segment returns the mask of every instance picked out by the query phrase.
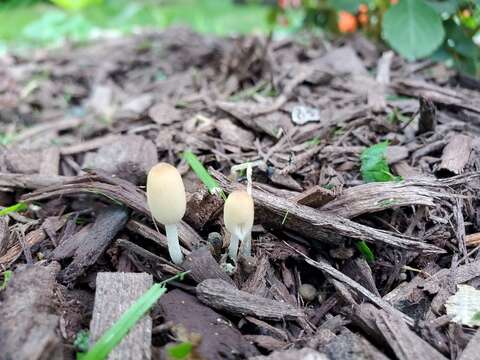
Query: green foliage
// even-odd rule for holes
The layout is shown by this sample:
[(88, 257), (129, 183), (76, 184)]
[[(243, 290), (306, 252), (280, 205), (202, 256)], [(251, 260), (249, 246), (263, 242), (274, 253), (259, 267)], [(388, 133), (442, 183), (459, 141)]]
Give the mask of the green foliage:
[(375, 257), (373, 253), (373, 252), (365, 241), (361, 240), (362, 241), (357, 241), (355, 244), (357, 248), (365, 259), (368, 261), (366, 262), (373, 262), (375, 261)]
[(393, 6), (385, 13), (383, 21), (383, 35), (386, 41), (398, 52), (408, 59), (412, 60), (424, 57), (431, 54), (442, 44), (445, 34), (440, 15), (431, 7), (422, 0), (402, 0), (395, 6)]
[(5, 289), (7, 286), (13, 274), (11, 270), (8, 270), (3, 272), (3, 280), (1, 284), (0, 282), (0, 291)]
[(480, 321), (480, 311), (477, 312), (473, 315), (472, 320), (476, 321)]
[(144, 315), (158, 300), (167, 290), (166, 285), (167, 283), (177, 279), (183, 279), (188, 272), (182, 272), (162, 282), (155, 284), (130, 307), (111, 328), (107, 330), (87, 353), (81, 357), (84, 360), (101, 360), (106, 359), (108, 355), (121, 341), (135, 325)]
[(95, 5), (99, 5), (103, 3), (103, 0), (50, 0), (50, 1), (58, 6), (67, 10), (78, 10), (83, 9), (87, 7)]
[(0, 216), (4, 216), (10, 214), (8, 213), (17, 212), (22, 212), (27, 210), (28, 209), (27, 204), (19, 202), (21, 203), (18, 203), (0, 210)]
[(168, 356), (173, 359), (180, 360), (185, 359), (191, 354), (193, 347), (192, 343), (188, 342), (184, 342), (177, 344), (169, 346), (168, 345), (167, 352)]
[(207, 188), (211, 194), (220, 195), (226, 201), (226, 196), (217, 181), (211, 176), (197, 157), (190, 151), (185, 151), (182, 157), (186, 160), (190, 167), (195, 173)]
[(388, 146), (388, 142), (381, 142), (381, 143), (371, 146), (364, 150), (361, 155), (361, 173), (362, 177), (365, 182), (384, 182), (388, 181), (397, 180), (398, 178), (391, 174), (388, 164), (385, 157), (385, 153)]

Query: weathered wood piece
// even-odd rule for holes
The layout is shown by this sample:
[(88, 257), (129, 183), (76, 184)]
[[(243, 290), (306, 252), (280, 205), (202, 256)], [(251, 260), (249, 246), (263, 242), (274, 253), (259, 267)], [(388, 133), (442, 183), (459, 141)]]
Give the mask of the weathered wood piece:
[[(28, 233), (25, 238), (25, 246), (30, 247), (40, 243), (46, 239), (47, 235), (44, 229), (48, 227), (52, 233), (57, 231), (63, 227), (68, 219), (68, 215), (60, 217), (50, 217), (45, 220), (41, 227)], [(0, 266), (8, 266), (14, 262), (22, 253), (22, 245), (18, 242), (14, 244), (10, 244), (4, 255), (0, 256)]]
[(0, 359), (5, 360), (13, 359), (18, 360), (58, 360), (63, 359), (63, 351), (62, 340), (57, 333), (57, 328), (60, 318), (57, 313), (55, 294), (56, 285), (55, 278), (60, 268), (59, 263), (52, 263), (46, 266), (40, 264), (32, 265), (20, 265), (14, 273), (5, 291), (3, 301), (0, 307)]
[(4, 217), (0, 217), (0, 256), (3, 256), (6, 252), (8, 248), (9, 244), (10, 236), (10, 232), (8, 222), (9, 224), (9, 217), (7, 216), (2, 216)]
[[(261, 221), (270, 226), (278, 228), (288, 229), (297, 232), (306, 237), (311, 239), (338, 245), (346, 238), (353, 238), (373, 242), (379, 242), (407, 250), (434, 253), (443, 253), (443, 250), (433, 245), (420, 242), (411, 237), (372, 228), (349, 220), (343, 217), (324, 211), (319, 211), (306, 206), (300, 205), (291, 201), (257, 189), (253, 189), (252, 194), (256, 206), (264, 210), (256, 212)], [(222, 188), (230, 192), (236, 189), (237, 185), (232, 183), (217, 171), (210, 169), (210, 171), (219, 181)]]
[(299, 204), (315, 208), (318, 208), (335, 199), (336, 195), (333, 191), (326, 189), (320, 185), (316, 185), (311, 188), (295, 196), (291, 200)]
[(305, 259), (306, 262), (312, 266), (321, 270), (332, 277), (334, 279), (345, 285), (356, 293), (361, 295), (379, 307), (390, 313), (395, 314), (400, 317), (404, 319), (408, 324), (413, 325), (413, 319), (404, 314), (393, 307), (387, 302), (380, 297), (374, 294), (358, 283), (350, 278), (327, 263), (323, 261), (315, 261), (302, 254), (301, 254)]
[(58, 260), (72, 255), (72, 244), (69, 242), (75, 240), (74, 248), (73, 261), (63, 270), (59, 273), (59, 280), (67, 284), (73, 281), (82, 274), (87, 267), (95, 263), (103, 253), (117, 234), (124, 226), (128, 219), (128, 212), (126, 208), (115, 206), (111, 206), (101, 211), (93, 225), (86, 231), (85, 236), (74, 236), (62, 242), (55, 250), (52, 255), (53, 258)]
[(42, 158), (39, 167), (39, 174), (49, 176), (59, 176), (60, 155), (60, 151), (58, 147), (51, 147), (46, 149), (42, 153)]
[(231, 325), (230, 321), (210, 308), (201, 303), (197, 298), (181, 290), (175, 289), (162, 296), (159, 301), (165, 321), (173, 323), (177, 332), (185, 332), (188, 334), (197, 334), (201, 336), (201, 341), (196, 351), (204, 359), (215, 360), (244, 358), (259, 354), (254, 346), (249, 343), (235, 327)]
[(480, 233), (476, 233), (472, 234), (466, 235), (465, 240), (466, 246), (476, 246), (480, 244)]
[[(96, 284), (95, 301), (94, 309), (90, 326), (90, 345), (93, 345), (123, 314), (133, 303), (151, 287), (153, 281), (151, 274), (141, 273), (112, 273), (102, 272), (97, 274)], [(152, 321), (150, 316), (146, 315), (131, 329), (129, 333), (113, 350), (108, 357), (109, 360), (146, 360), (151, 358), (151, 349)]]
[(429, 132), (435, 131), (437, 120), (436, 109), (434, 103), (429, 99), (424, 97), (420, 97), (419, 102), (420, 104), (419, 109), (419, 113), (418, 128), (417, 135), (420, 135)]
[(213, 257), (208, 248), (204, 247), (193, 251), (187, 256), (181, 266), (186, 270), (190, 271), (188, 276), (198, 283), (200, 283), (207, 279), (219, 279), (223, 280), (232, 285), (234, 284), (230, 277), (222, 270), (217, 262)]
[(35, 174), (4, 173), (0, 173), (0, 187), (8, 187), (15, 188), (30, 189), (35, 190), (40, 188), (54, 186), (58, 186), (75, 180), (75, 177), (64, 176), (56, 175), (58, 176)]
[(459, 359), (460, 360), (476, 360), (479, 358), (480, 354), (480, 328), (471, 339), (462, 353)]
[(380, 333), (393, 351), (399, 360), (421, 359), (442, 360), (446, 360), (446, 358), (428, 343), (409, 329), (406, 323), (401, 319), (391, 314), (389, 314), (381, 310), (377, 310), (375, 317), (375, 321)]
[(468, 162), (471, 152), (473, 148), (473, 139), (469, 136), (460, 134), (452, 137), (448, 143), (444, 148), (440, 164), (437, 171), (438, 174), (442, 174), (457, 175), (463, 172), (465, 166)]
[[(113, 199), (122, 203), (134, 210), (150, 217), (151, 215), (147, 205), (146, 196), (145, 192), (141, 190), (129, 182), (118, 178), (104, 175), (97, 174), (95, 175), (89, 175), (73, 177), (68, 183), (54, 185), (25, 195), (22, 199), (25, 201), (35, 201), (60, 196), (74, 195), (87, 193), (105, 196), (106, 198)], [(178, 234), (180, 239), (184, 246), (190, 249), (195, 245), (200, 243), (202, 239), (193, 228), (181, 220), (178, 227)], [(2, 180), (3, 176), (0, 173), (0, 186), (2, 186)]]
[(308, 348), (304, 348), (299, 350), (297, 349), (293, 349), (281, 351), (276, 351), (267, 356), (257, 356), (249, 358), (249, 360), (330, 360), (324, 353), (320, 353), (312, 349)]
[(447, 197), (450, 195), (443, 191), (429, 187), (415, 185), (414, 181), (407, 181), (398, 182), (368, 183), (346, 189), (335, 199), (324, 205), (321, 210), (347, 218), (352, 218), (363, 214), (381, 211), (392, 208), (412, 205), (435, 206), (435, 201), (443, 197)]
[(244, 291), (239, 290), (230, 284), (220, 279), (208, 279), (197, 285), (197, 296), (200, 301), (216, 309), (238, 316), (250, 315), (265, 319), (276, 320), (291, 320), (303, 318), (304, 314), (302, 310), (298, 309), (291, 305), (277, 301), (250, 294)]
[(388, 358), (374, 346), (364, 338), (349, 331), (345, 330), (344, 332), (336, 336), (329, 342), (320, 348), (328, 357), (328, 359), (335, 360), (347, 360), (351, 359), (366, 360), (388, 360)]

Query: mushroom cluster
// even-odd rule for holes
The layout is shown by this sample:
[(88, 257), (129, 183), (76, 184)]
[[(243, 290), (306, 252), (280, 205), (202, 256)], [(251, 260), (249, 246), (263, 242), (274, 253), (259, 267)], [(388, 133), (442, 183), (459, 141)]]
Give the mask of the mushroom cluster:
[[(168, 249), (171, 259), (175, 264), (180, 265), (183, 261), (183, 256), (178, 237), (177, 227), (184, 215), (186, 210), (186, 197), (184, 185), (180, 174), (174, 166), (166, 163), (159, 163), (149, 171), (147, 179), (147, 202), (153, 219), (164, 225), (168, 244)], [(236, 262), (239, 245), (241, 241), (240, 247), (242, 255), (246, 256), (250, 256), (251, 252), (251, 234), (254, 218), (254, 203), (252, 197), (248, 191), (238, 190), (232, 192), (225, 201), (224, 210), (224, 220), (225, 226), (230, 234), (230, 242), (228, 252), (229, 257)]]

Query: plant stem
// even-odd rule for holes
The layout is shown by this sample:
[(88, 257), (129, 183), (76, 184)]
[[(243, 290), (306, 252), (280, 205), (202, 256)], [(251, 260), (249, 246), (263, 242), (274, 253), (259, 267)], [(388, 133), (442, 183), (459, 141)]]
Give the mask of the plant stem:
[(251, 232), (248, 232), (242, 241), (241, 247), (241, 251), (243, 256), (251, 256)]
[(236, 261), (237, 259), (237, 255), (238, 249), (239, 239), (237, 235), (232, 233), (231, 235), (229, 247), (228, 253), (229, 251), (229, 256), (232, 260)]
[(168, 245), (168, 250), (171, 258), (173, 262), (177, 265), (181, 265), (183, 261), (183, 256), (179, 242), (177, 228), (177, 224), (165, 224), (165, 228)]

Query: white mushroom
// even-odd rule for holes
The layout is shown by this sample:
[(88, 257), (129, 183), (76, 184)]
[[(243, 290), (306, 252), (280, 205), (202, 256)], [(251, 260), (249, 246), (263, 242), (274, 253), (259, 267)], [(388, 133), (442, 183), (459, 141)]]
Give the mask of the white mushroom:
[(229, 248), (229, 255), (233, 260), (237, 259), (238, 246), (240, 240), (242, 243), (242, 254), (249, 257), (251, 253), (251, 234), (254, 218), (254, 203), (252, 197), (245, 191), (238, 190), (231, 193), (226, 200), (224, 207), (224, 223), (231, 236)]
[(159, 163), (150, 170), (147, 179), (147, 200), (149, 208), (154, 219), (164, 225), (168, 244), (168, 248), (170, 256), (173, 262), (178, 265), (183, 262), (183, 256), (178, 239), (177, 226), (185, 214), (186, 206), (186, 198), (184, 186), (181, 176), (175, 167), (166, 163)]

